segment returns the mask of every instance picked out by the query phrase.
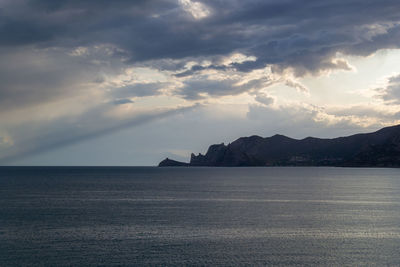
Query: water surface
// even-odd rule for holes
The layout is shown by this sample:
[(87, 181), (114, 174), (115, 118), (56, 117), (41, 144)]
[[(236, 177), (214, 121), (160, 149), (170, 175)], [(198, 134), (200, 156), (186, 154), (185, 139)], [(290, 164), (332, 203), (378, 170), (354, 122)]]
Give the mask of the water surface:
[(113, 265), (256, 265), (400, 265), (400, 169), (316, 168), (168, 168), (136, 167), (132, 168), (84, 167), (0, 167), (0, 266), (25, 265), (69, 266), (84, 265), (108, 266)]

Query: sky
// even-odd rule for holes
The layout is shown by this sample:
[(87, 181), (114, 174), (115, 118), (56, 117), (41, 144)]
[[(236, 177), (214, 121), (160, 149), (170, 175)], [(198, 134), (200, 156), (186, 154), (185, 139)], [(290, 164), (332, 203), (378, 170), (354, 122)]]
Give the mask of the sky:
[(400, 123), (400, 2), (396, 0), (247, 0), (135, 0), (0, 0), (0, 165), (96, 165), (147, 166), (157, 165), (164, 157), (188, 161), (191, 153), (204, 153), (210, 144), (231, 142), (242, 136), (258, 135), (265, 137), (280, 133), (295, 138), (316, 137), (329, 138), (373, 131)]

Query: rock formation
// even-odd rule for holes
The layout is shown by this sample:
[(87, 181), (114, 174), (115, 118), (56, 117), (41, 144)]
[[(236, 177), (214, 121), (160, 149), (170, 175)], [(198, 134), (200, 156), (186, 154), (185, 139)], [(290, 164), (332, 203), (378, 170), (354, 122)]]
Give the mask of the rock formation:
[(377, 167), (400, 167), (400, 125), (387, 127), (373, 133), (359, 134), (346, 137), (342, 137), (330, 139), (324, 139), (309, 137), (299, 140), (280, 135), (264, 138), (258, 136), (242, 137), (227, 145), (223, 144), (211, 145), (205, 155), (191, 155), (190, 163), (185, 163), (167, 159), (161, 162), (158, 166), (344, 166)]

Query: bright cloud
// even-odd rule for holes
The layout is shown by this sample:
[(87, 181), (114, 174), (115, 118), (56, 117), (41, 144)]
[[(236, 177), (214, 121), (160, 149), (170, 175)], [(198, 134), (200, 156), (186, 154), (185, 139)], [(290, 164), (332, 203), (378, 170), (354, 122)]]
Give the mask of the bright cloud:
[(210, 11), (203, 3), (189, 0), (179, 0), (184, 10), (191, 14), (195, 19), (202, 19), (206, 17), (210, 14)]

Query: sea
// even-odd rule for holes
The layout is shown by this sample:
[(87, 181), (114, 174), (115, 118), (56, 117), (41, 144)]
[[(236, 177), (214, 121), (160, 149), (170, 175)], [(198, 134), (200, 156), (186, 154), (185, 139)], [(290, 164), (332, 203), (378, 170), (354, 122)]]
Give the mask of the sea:
[(170, 167), (166, 168), (150, 167), (0, 167), (0, 266), (400, 266), (400, 169), (368, 168), (286, 167), (215, 168), (209, 167)]

